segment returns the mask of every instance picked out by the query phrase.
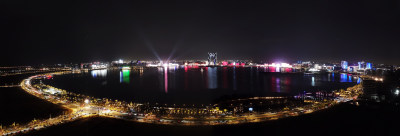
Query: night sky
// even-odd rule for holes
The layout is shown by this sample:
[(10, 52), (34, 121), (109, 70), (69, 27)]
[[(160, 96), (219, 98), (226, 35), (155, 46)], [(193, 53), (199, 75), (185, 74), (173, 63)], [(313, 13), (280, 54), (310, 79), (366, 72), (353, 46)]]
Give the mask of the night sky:
[(297, 0), (290, 1), (284, 0), (262, 1), (219, 1), (215, 0), (209, 1), (204, 0), (194, 1), (164, 1), (159, 2), (147, 0), (139, 1), (73, 1), (1, 0), (0, 5), (0, 23), (1, 43), (0, 66), (90, 62), (91, 61), (110, 61), (120, 59), (158, 59), (157, 55), (162, 59), (207, 59), (207, 52), (218, 52), (219, 59), (247, 59), (273, 61), (295, 61), (299, 60), (332, 61), (348, 60), (352, 61), (365, 60), (377, 63), (400, 64), (400, 1), (377, 0), (373, 1), (357, 0), (319, 0), (312, 2)]

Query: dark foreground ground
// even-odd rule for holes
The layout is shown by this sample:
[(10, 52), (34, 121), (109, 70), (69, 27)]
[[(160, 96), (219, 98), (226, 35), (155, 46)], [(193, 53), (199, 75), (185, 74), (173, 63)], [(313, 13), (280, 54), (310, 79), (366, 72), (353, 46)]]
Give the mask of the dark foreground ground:
[(58, 126), (54, 126), (44, 130), (36, 131), (26, 134), (38, 136), (45, 135), (51, 136), (56, 135), (92, 136), (103, 135), (160, 135), (167, 136), (171, 135), (175, 136), (186, 135), (200, 135), (205, 136), (210, 135), (229, 136), (274, 135), (362, 135), (398, 135), (400, 128), (400, 116), (399, 108), (395, 106), (389, 106), (385, 104), (372, 104), (357, 106), (349, 104), (342, 104), (332, 108), (307, 115), (287, 118), (279, 120), (260, 123), (253, 123), (237, 125), (211, 126), (173, 126), (163, 125), (145, 124), (126, 121), (115, 119), (96, 117), (79, 120)]
[(12, 87), (8, 88), (0, 88), (0, 124), (6, 126), (10, 125), (14, 122), (19, 123), (26, 123), (32, 121), (34, 118), (39, 119), (46, 119), (50, 117), (50, 113), (53, 117), (58, 115), (63, 114), (63, 112), (67, 110), (59, 106), (38, 98), (29, 94), (24, 91), (19, 87)]

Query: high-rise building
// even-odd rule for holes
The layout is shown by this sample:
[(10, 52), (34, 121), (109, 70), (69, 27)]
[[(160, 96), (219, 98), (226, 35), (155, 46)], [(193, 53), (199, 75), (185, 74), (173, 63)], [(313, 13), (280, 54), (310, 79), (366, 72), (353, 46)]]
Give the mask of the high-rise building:
[(364, 69), (365, 67), (365, 62), (363, 61), (359, 62), (358, 63), (358, 69)]
[(209, 51), (208, 56), (208, 65), (217, 65), (217, 53), (210, 53)]
[(346, 61), (341, 61), (341, 66), (343, 70), (347, 70), (348, 66), (348, 62)]
[(366, 69), (372, 69), (372, 63), (366, 63)]

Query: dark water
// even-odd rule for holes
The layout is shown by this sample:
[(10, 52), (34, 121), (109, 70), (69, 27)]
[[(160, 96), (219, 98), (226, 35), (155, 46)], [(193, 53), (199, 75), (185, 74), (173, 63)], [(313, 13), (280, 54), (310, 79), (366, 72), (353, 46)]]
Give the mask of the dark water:
[(212, 103), (223, 97), (240, 96), (260, 96), (283, 95), (295, 95), (305, 91), (330, 91), (354, 85), (357, 83), (357, 79), (348, 74), (327, 74), (309, 75), (290, 73), (262, 73), (263, 68), (251, 67), (217, 67), (187, 68), (182, 67), (180, 68), (148, 68), (125, 70), (97, 70), (86, 73), (61, 75), (55, 76), (51, 79), (43, 81), (46, 83), (72, 92), (84, 94), (101, 98), (108, 98), (128, 101), (141, 102), (177, 104), (207, 104)]
[(29, 77), (35, 75), (42, 73), (45, 73), (43, 72), (39, 72), (37, 73), (21, 74), (16, 75), (4, 76), (0, 76), (0, 86), (9, 85), (16, 85), (20, 84), (20, 82), (24, 79)]

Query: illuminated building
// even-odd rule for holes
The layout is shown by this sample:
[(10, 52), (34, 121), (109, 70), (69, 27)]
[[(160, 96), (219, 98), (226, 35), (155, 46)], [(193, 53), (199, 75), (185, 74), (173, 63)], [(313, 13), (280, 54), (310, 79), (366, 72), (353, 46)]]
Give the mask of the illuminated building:
[(305, 62), (301, 62), (301, 65), (304, 67), (308, 67), (312, 65), (311, 61), (307, 61)]
[(341, 66), (343, 70), (347, 70), (348, 66), (348, 62), (346, 61), (341, 61)]
[(227, 66), (228, 64), (228, 62), (227, 61), (223, 61), (222, 64), (223, 66)]
[(364, 69), (365, 67), (365, 62), (363, 60), (362, 62), (358, 62), (358, 69)]
[(107, 69), (109, 65), (107, 63), (101, 62), (93, 62), (91, 63), (81, 63), (81, 64), (80, 68), (82, 69), (91, 70), (106, 69)]
[(366, 63), (366, 69), (372, 69), (372, 63)]
[(216, 65), (217, 61), (217, 53), (208, 53), (208, 65)]

